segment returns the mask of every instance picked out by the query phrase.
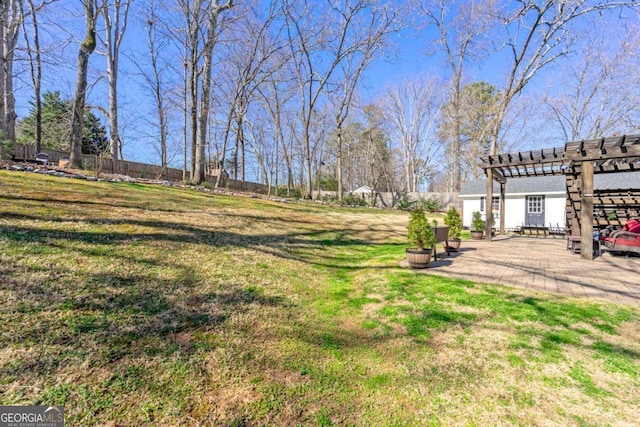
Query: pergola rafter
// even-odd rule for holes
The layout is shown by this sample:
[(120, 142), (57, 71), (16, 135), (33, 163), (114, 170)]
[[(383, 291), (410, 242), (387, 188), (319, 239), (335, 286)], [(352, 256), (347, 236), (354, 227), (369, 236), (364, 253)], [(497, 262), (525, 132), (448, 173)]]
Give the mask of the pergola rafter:
[[(640, 209), (640, 188), (594, 191), (593, 185), (594, 174), (640, 171), (640, 135), (624, 135), (605, 138), (567, 142), (564, 147), (491, 155), (480, 158), (480, 164), (487, 176), (487, 200), (492, 200), (494, 179), (500, 184), (501, 209), (500, 220), (500, 231), (504, 233), (504, 199), (506, 180), (510, 178), (556, 175), (565, 175), (567, 192), (566, 213), (566, 229), (572, 234), (581, 236), (581, 256), (586, 259), (592, 259), (593, 240), (594, 204), (604, 212), (621, 212), (623, 207), (625, 212), (635, 209), (636, 215)], [(487, 230), (491, 227), (491, 217), (487, 215)], [(491, 241), (491, 233), (487, 233), (487, 240)]]

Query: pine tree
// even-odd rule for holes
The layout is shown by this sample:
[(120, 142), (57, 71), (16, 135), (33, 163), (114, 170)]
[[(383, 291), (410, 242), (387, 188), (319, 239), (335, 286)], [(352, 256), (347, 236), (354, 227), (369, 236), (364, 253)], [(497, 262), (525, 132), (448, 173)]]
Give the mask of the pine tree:
[[(61, 98), (59, 90), (54, 92), (48, 92), (43, 95), (42, 110), (42, 147), (66, 151), (70, 150), (71, 119), (72, 115), (72, 100)], [(97, 116), (87, 109), (84, 116), (82, 150), (83, 154), (103, 154), (108, 147), (108, 139), (105, 127)], [(30, 145), (35, 139), (35, 107), (30, 110), (30, 114), (18, 123), (18, 141)]]

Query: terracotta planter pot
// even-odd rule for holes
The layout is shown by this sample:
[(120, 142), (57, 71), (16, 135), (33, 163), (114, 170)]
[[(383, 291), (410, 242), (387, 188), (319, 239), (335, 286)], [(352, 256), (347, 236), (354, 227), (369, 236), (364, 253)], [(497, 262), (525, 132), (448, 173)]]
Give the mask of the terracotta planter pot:
[(446, 242), (447, 245), (450, 251), (457, 252), (459, 249), (461, 245), (461, 239), (457, 238), (452, 238), (454, 239), (448, 239)]
[(415, 249), (406, 249), (407, 260), (411, 268), (420, 269), (428, 268), (427, 267), (431, 259), (432, 253), (432, 249), (425, 249), (421, 250)]
[(484, 232), (482, 231), (471, 231), (471, 238), (474, 240), (482, 240)]
[(69, 164), (69, 158), (67, 157), (62, 157), (59, 159), (58, 166), (60, 167), (67, 168)]

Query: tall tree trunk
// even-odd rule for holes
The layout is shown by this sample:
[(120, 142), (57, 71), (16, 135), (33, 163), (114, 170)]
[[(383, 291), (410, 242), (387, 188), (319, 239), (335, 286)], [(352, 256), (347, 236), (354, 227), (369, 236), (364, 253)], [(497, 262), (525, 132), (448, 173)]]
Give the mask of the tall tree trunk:
[(3, 0), (0, 4), (0, 87), (2, 90), (2, 94), (0, 102), (0, 130), (5, 138), (15, 143), (15, 123), (17, 116), (15, 112), (15, 99), (13, 91), (13, 64), (14, 54), (17, 42), (22, 19), (22, 0)]
[[(190, 96), (190, 130), (191, 152), (190, 170), (191, 176), (191, 180), (195, 181), (196, 150), (198, 133), (198, 109), (197, 111), (198, 95), (197, 93), (198, 87), (197, 44), (193, 44), (191, 49), (190, 56), (189, 94)], [(195, 43), (193, 39), (191, 43)]]
[(120, 48), (122, 40), (126, 31), (130, 0), (125, 0), (122, 4), (122, 0), (115, 0), (112, 5), (113, 9), (113, 16), (110, 15), (110, 7), (108, 4), (103, 7), (103, 15), (105, 23), (107, 58), (107, 72), (109, 87), (109, 116), (110, 138), (110, 152), (113, 160), (118, 160), (121, 156), (122, 151), (118, 120), (118, 101), (117, 90), (119, 55)]
[(5, 64), (6, 75), (4, 91), (5, 105), (5, 118), (6, 128), (5, 139), (15, 142), (16, 138), (15, 129), (15, 125), (17, 116), (15, 110), (15, 100), (13, 86), (13, 56), (14, 58), (13, 49), (7, 56)]
[(34, 90), (35, 127), (35, 152), (40, 153), (42, 146), (42, 109), (41, 88), (42, 72), (40, 46), (39, 27), (37, 17), (36, 8), (32, 0), (28, 0), (30, 14), (32, 19), (33, 41), (33, 48), (31, 45), (27, 33), (24, 17), (23, 16), (22, 21), (30, 67), (30, 72)]
[(305, 125), (304, 134), (304, 157), (306, 177), (306, 182), (305, 199), (312, 199), (312, 163), (310, 145), (310, 129), (309, 129), (311, 117), (311, 110), (309, 110), (309, 116), (306, 121)]
[[(210, 102), (211, 78), (213, 43), (214, 45), (213, 35), (209, 34), (203, 50), (204, 61), (203, 70), (202, 95), (200, 101), (200, 110), (198, 120), (197, 137), (195, 149), (194, 168), (192, 179), (193, 183), (200, 184), (205, 180), (205, 162), (207, 126), (209, 120)], [(213, 21), (209, 31), (213, 31)]]
[(187, 58), (185, 52), (184, 65), (184, 82), (183, 93), (184, 97), (183, 112), (183, 178), (182, 176), (183, 181), (187, 181), (187, 166), (188, 137), (188, 81), (188, 77)]
[(337, 170), (338, 192), (338, 200), (343, 201), (343, 180), (342, 167), (343, 162), (342, 155), (343, 136), (342, 127), (340, 123), (337, 128)]
[(232, 116), (232, 112), (230, 111), (228, 116), (224, 135), (223, 139), (223, 143), (221, 153), (221, 159), (217, 165), (219, 169), (218, 174), (216, 180), (215, 186), (218, 187), (222, 184), (222, 173), (224, 169), (224, 162), (225, 162), (227, 146), (231, 127)]
[(73, 111), (71, 127), (71, 142), (70, 165), (77, 168), (81, 167), (83, 121), (85, 106), (85, 99), (87, 84), (87, 77), (89, 61), (90, 56), (96, 48), (95, 16), (95, 5), (93, 0), (85, 0), (86, 35), (79, 48), (76, 84), (76, 92), (73, 104)]
[[(8, 21), (8, 2), (4, 1), (0, 1), (0, 90), (4, 91), (6, 77), (5, 42), (6, 35), (7, 33), (6, 28)], [(0, 96), (0, 138), (4, 139), (6, 135), (6, 128), (4, 94), (3, 92)]]
[(239, 155), (240, 137), (240, 133), (238, 129), (236, 132), (235, 144), (233, 162), (233, 172), (234, 180), (238, 180), (239, 164)]
[(211, 87), (211, 80), (213, 56), (213, 51), (217, 36), (217, 30), (218, 18), (221, 12), (232, 7), (234, 1), (230, 0), (224, 5), (220, 6), (217, 0), (212, 3), (209, 18), (209, 26), (203, 51), (203, 56), (204, 60), (202, 76), (203, 81), (202, 86), (201, 106), (198, 121), (196, 152), (193, 177), (193, 181), (198, 184), (202, 183), (205, 179), (206, 147), (207, 125), (209, 120)]
[(147, 38), (152, 76), (147, 77), (149, 83), (152, 89), (156, 103), (156, 111), (158, 119), (160, 142), (160, 152), (162, 171), (158, 178), (162, 178), (168, 166), (167, 129), (167, 117), (165, 103), (165, 99), (163, 94), (164, 88), (158, 65), (158, 56), (161, 52), (157, 42), (157, 36), (158, 32), (155, 30), (156, 18), (155, 7), (152, 0), (150, 7), (150, 14), (148, 20)]
[(114, 161), (119, 159), (120, 140), (118, 126), (118, 112), (117, 89), (117, 61), (108, 61), (108, 68), (107, 73), (109, 76), (109, 117), (110, 139), (110, 149), (111, 157)]

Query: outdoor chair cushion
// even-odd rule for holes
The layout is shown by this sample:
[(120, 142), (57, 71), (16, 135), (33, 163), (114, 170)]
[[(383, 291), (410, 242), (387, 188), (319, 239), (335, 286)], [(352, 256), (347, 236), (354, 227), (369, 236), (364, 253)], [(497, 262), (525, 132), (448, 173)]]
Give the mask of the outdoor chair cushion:
[(636, 227), (640, 227), (640, 221), (633, 219), (628, 220), (626, 223), (622, 228), (623, 231), (639, 232), (637, 231), (632, 231), (632, 227), (634, 229), (636, 229)]
[(630, 226), (628, 231), (632, 233), (640, 233), (640, 223), (636, 223), (636, 224)]
[(627, 231), (620, 231), (613, 234), (612, 236), (604, 238), (604, 244), (608, 249), (612, 251), (631, 252), (640, 253), (640, 234), (636, 233), (632, 233)]

